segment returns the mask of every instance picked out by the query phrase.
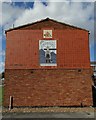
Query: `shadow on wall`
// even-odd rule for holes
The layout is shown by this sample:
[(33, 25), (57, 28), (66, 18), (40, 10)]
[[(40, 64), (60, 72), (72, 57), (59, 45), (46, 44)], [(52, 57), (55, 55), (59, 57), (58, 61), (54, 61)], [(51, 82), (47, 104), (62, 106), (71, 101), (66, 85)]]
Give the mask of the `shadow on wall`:
[(93, 85), (92, 87), (93, 99), (93, 107), (96, 107), (96, 89)]

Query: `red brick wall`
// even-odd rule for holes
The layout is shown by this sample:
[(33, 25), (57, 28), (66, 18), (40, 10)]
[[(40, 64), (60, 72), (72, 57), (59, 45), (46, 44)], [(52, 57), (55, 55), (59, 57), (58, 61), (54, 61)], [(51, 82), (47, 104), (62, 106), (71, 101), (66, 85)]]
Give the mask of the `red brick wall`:
[[(92, 104), (92, 97), (91, 82), (90, 61), (88, 37), (88, 31), (79, 29), (62, 24), (50, 21), (46, 21), (48, 22), (43, 22), (36, 24), (31, 25), (33, 26), (28, 26), (15, 30), (10, 31), (6, 33), (6, 50), (5, 71), (5, 76), (4, 97), (4, 106), (8, 106), (9, 104), (9, 97), (13, 95), (13, 105), (16, 106), (75, 106), (75, 105), (80, 107), (81, 103), (86, 106), (91, 106)], [(57, 68), (56, 66), (50, 67), (41, 67), (39, 63), (39, 40), (44, 40), (43, 35), (43, 29), (48, 29), (46, 28), (54, 30), (53, 31), (53, 40), (57, 40)], [(82, 73), (78, 73), (78, 68), (82, 69)]]
[[(45, 38), (42, 38), (43, 31), (41, 30), (14, 30), (7, 33), (7, 37), (6, 54), (6, 61), (5, 68), (8, 69), (29, 69), (38, 68), (42, 68), (39, 63), (39, 40), (43, 40)], [(53, 38), (51, 39), (57, 40), (57, 69), (58, 68), (90, 68), (90, 58), (89, 54), (88, 37), (88, 32), (82, 30), (76, 29), (66, 29), (62, 30), (53, 30)], [(52, 68), (56, 68), (56, 67), (50, 67)], [(43, 68), (45, 68), (44, 66)]]
[(81, 103), (85, 106), (91, 106), (92, 104), (92, 88), (91, 84), (92, 81), (90, 75), (91, 77), (91, 70), (89, 69), (82, 69), (82, 71), (78, 73), (78, 69), (59, 69), (51, 70), (53, 69), (47, 70), (49, 69), (45, 69), (39, 70), (41, 69), (35, 70), (37, 69), (29, 70), (12, 70), (6, 69), (5, 74), (5, 78), (6, 78), (5, 82), (4, 91), (4, 106), (8, 106), (9, 104), (9, 96), (13, 96), (13, 106), (80, 106), (81, 104)]

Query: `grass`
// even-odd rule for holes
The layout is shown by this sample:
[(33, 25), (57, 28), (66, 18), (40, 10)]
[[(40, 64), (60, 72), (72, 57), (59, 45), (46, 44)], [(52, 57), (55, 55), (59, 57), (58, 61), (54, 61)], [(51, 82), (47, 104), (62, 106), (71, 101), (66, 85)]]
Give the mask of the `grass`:
[(3, 88), (4, 87), (0, 86), (0, 107), (2, 105), (3, 97)]

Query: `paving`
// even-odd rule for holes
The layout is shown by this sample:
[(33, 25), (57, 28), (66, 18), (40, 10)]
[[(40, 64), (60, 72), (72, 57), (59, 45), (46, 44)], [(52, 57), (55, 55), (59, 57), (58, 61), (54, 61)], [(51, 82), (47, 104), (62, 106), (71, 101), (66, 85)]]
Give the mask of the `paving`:
[(87, 112), (71, 112), (73, 113), (69, 112), (67, 112), (61, 113), (62, 112), (58, 113), (54, 112), (56, 113), (53, 112), (49, 112), (45, 113), (46, 112), (42, 112), (38, 113), (40, 112), (37, 113), (33, 112), (35, 113), (30, 112), (32, 113), (6, 113), (4, 116), (3, 114), (3, 118), (94, 118), (94, 113), (90, 112), (86, 113)]
[(5, 120), (6, 118), (12, 120), (13, 117), (13, 120), (16, 119), (20, 118), (24, 119), (27, 118), (25, 119), (32, 118), (70, 118), (67, 120), (74, 118), (80, 118), (91, 119), (91, 118), (95, 120), (96, 120), (95, 118), (96, 112), (94, 108), (15, 108), (10, 111), (8, 109), (4, 109), (3, 112), (3, 119), (1, 120)]

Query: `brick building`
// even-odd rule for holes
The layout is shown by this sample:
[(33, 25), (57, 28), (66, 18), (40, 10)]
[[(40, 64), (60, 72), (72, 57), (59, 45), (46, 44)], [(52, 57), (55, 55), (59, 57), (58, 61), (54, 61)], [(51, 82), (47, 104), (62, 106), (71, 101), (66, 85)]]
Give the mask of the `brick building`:
[(9, 106), (10, 96), (14, 97), (13, 98), (13, 107), (20, 106), (82, 106), (80, 105), (87, 106), (92, 106), (92, 82), (91, 78), (92, 72), (90, 65), (89, 44), (89, 33), (87, 30), (83, 29), (63, 23), (47, 18), (46, 19), (30, 24), (25, 25), (10, 29), (6, 31), (6, 52), (5, 71), (5, 75), (4, 98), (4, 106)]

